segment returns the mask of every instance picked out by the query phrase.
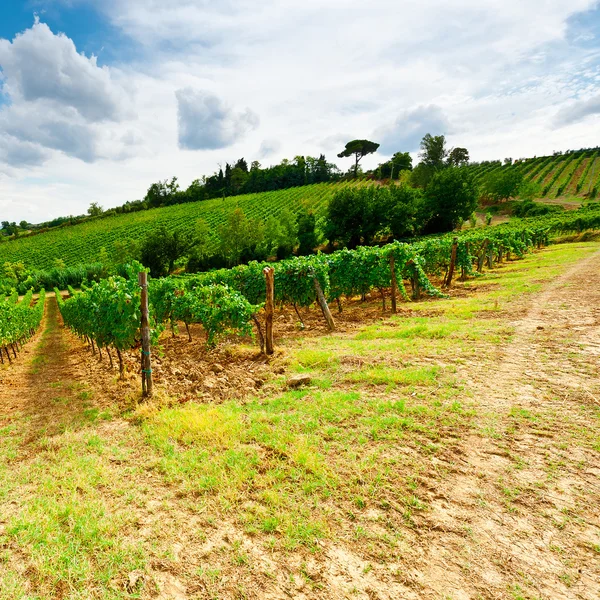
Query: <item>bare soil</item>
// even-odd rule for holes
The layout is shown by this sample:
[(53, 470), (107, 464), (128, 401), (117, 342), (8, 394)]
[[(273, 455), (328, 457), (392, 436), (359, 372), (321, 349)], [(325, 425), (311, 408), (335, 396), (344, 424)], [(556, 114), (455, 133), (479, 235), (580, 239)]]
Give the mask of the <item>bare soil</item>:
[[(153, 559), (148, 572), (123, 574), (120, 585), (133, 591), (143, 588), (142, 597), (180, 600), (195, 598), (292, 598), (467, 599), (526, 598), (598, 600), (600, 588), (600, 449), (580, 440), (598, 428), (600, 409), (600, 252), (580, 262), (536, 294), (524, 299), (510, 320), (515, 330), (510, 342), (498, 348), (497, 355), (457, 366), (459, 375), (465, 382), (465, 401), (472, 403), (482, 428), (461, 439), (422, 476), (418, 488), (429, 504), (402, 533), (401, 560), (392, 563), (381, 557), (376, 548), (348, 539), (344, 543), (322, 542), (319, 552), (271, 553), (227, 520), (213, 524), (208, 537), (198, 537), (199, 525), (208, 526), (173, 489), (153, 477), (148, 499), (136, 511), (136, 541), (150, 549), (169, 547), (172, 560)], [(26, 417), (27, 442), (18, 460), (27, 460), (42, 435), (47, 437), (73, 426), (91, 404), (97, 410), (129, 407), (139, 399), (137, 355), (127, 354), (127, 377), (120, 381), (116, 365), (109, 369), (106, 354), (101, 362), (80, 341), (60, 327), (55, 300), (49, 299), (44, 332), (26, 347), (13, 364), (0, 370), (0, 427)], [(187, 342), (183, 331), (175, 339), (165, 333), (163, 354), (154, 360), (157, 391), (177, 403), (199, 398), (207, 402), (267, 393), (286, 367), (281, 354), (267, 361), (254, 348), (225, 343), (208, 353), (199, 328), (192, 328), (193, 342)], [(335, 315), (341, 331), (353, 332), (367, 321), (381, 319), (381, 307), (353, 302)], [(208, 555), (228, 583), (221, 596), (195, 574)], [(98, 426), (99, 437), (126, 442), (133, 426), (120, 417)], [(298, 319), (292, 309), (279, 314), (276, 329), (280, 344), (298, 332)], [(254, 569), (242, 580), (224, 550), (235, 547), (247, 554)], [(302, 311), (306, 336), (327, 333), (321, 315), (313, 309)], [(385, 515), (374, 507), (369, 514), (374, 527), (385, 527)], [(476, 293), (473, 289), (455, 294)]]

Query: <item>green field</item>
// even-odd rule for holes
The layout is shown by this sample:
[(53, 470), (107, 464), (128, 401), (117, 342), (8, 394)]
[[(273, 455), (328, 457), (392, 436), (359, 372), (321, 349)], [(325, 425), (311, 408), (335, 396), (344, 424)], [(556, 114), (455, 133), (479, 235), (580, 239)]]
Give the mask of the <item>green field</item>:
[(31, 268), (46, 269), (53, 268), (55, 259), (62, 259), (67, 267), (97, 261), (104, 247), (110, 256), (114, 254), (115, 242), (127, 239), (142, 240), (151, 229), (163, 226), (171, 230), (180, 229), (193, 232), (197, 221), (202, 218), (213, 228), (226, 221), (226, 215), (237, 208), (242, 208), (247, 217), (266, 220), (270, 216), (276, 217), (286, 208), (296, 213), (304, 206), (317, 211), (324, 206), (340, 184), (316, 184), (271, 192), (259, 193), (178, 205), (103, 218), (76, 225), (59, 228), (31, 237), (25, 237), (0, 244), (0, 263), (21, 261)]

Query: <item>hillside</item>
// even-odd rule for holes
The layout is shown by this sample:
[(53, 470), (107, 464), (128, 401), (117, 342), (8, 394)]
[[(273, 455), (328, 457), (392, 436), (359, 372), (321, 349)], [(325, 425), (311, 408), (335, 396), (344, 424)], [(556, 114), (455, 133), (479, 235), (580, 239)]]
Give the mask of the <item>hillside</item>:
[(153, 229), (163, 226), (171, 230), (180, 229), (193, 232), (197, 221), (202, 218), (213, 228), (224, 222), (227, 214), (239, 207), (248, 217), (265, 219), (269, 216), (277, 216), (286, 208), (296, 212), (303, 206), (315, 210), (323, 207), (340, 184), (324, 183), (270, 192), (266, 192), (171, 206), (93, 220), (82, 224), (54, 229), (42, 234), (13, 240), (0, 244), (0, 263), (22, 261), (30, 268), (46, 269), (54, 267), (54, 259), (62, 259), (67, 267), (96, 262), (103, 247), (110, 256), (114, 255), (115, 242), (128, 239), (141, 240)]
[[(48, 269), (53, 267), (55, 259), (61, 259), (67, 267), (96, 262), (104, 249), (110, 258), (115, 258), (115, 242), (129, 239), (139, 241), (154, 229), (163, 226), (171, 230), (181, 229), (192, 233), (198, 220), (203, 219), (213, 228), (226, 221), (226, 215), (240, 206), (248, 217), (264, 219), (270, 216), (277, 217), (286, 207), (295, 213), (303, 206), (317, 211), (323, 208), (333, 194), (344, 183), (321, 183), (282, 190), (235, 196), (182, 204), (96, 219), (77, 225), (60, 227), (35, 236), (21, 238), (0, 244), (0, 259), (1, 263), (21, 261), (29, 268)], [(600, 186), (600, 150), (588, 149), (561, 154), (524, 159), (505, 166), (499, 160), (469, 165), (479, 185), (483, 187), (486, 178), (493, 174), (512, 172), (523, 176), (523, 180), (534, 184), (535, 198), (544, 202), (577, 203), (597, 197)]]
[(595, 198), (600, 190), (600, 151), (596, 149), (585, 149), (558, 155), (536, 157), (517, 161), (508, 165), (504, 165), (499, 161), (485, 162), (470, 166), (477, 181), (481, 185), (489, 175), (503, 171), (512, 171), (523, 176), (524, 182), (533, 183), (537, 187), (535, 195), (536, 200), (549, 201), (558, 198), (566, 199), (573, 198), (583, 200)]

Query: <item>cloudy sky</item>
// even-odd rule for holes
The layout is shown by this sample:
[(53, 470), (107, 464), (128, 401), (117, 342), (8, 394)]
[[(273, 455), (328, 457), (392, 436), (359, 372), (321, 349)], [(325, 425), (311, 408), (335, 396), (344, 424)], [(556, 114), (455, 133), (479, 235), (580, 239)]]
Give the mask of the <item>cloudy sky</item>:
[(241, 157), (268, 165), (298, 154), (315, 155), (323, 152), (345, 170), (352, 160), (334, 157), (349, 139), (366, 137), (382, 144), (379, 153), (363, 162), (370, 168), (397, 150), (415, 152), (424, 133), (446, 134), (450, 145), (467, 146), (473, 160), (531, 156), (600, 144), (600, 4), (595, 0), (304, 0), (218, 0), (6, 0), (0, 3), (0, 219), (39, 222), (58, 215), (83, 214), (92, 201), (106, 208), (142, 197), (151, 182), (176, 175), (183, 185)]

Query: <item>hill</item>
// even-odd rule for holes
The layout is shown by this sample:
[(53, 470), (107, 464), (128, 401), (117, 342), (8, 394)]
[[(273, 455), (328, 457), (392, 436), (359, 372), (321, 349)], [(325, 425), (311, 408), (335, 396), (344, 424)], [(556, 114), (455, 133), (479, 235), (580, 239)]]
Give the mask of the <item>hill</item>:
[(248, 217), (265, 219), (269, 216), (277, 216), (286, 208), (297, 213), (303, 206), (316, 211), (325, 205), (341, 184), (324, 183), (275, 191), (229, 197), (147, 210), (128, 214), (95, 219), (78, 225), (60, 227), (34, 236), (18, 238), (0, 244), (0, 263), (21, 261), (31, 268), (46, 269), (53, 268), (55, 259), (62, 259), (67, 267), (97, 261), (104, 248), (111, 259), (115, 252), (115, 242), (129, 239), (141, 240), (152, 230), (162, 226), (170, 230), (180, 229), (192, 232), (198, 220), (203, 219), (213, 228), (226, 221), (227, 214), (240, 207)]
[(474, 164), (469, 167), (472, 171), (479, 185), (483, 184), (490, 175), (509, 172), (522, 177), (524, 182), (533, 184), (533, 199), (547, 201), (559, 198), (565, 199), (576, 198), (583, 200), (596, 198), (600, 190), (600, 150), (594, 148), (580, 150), (548, 156), (544, 156), (518, 160), (508, 164), (503, 164), (499, 161), (493, 161)]

